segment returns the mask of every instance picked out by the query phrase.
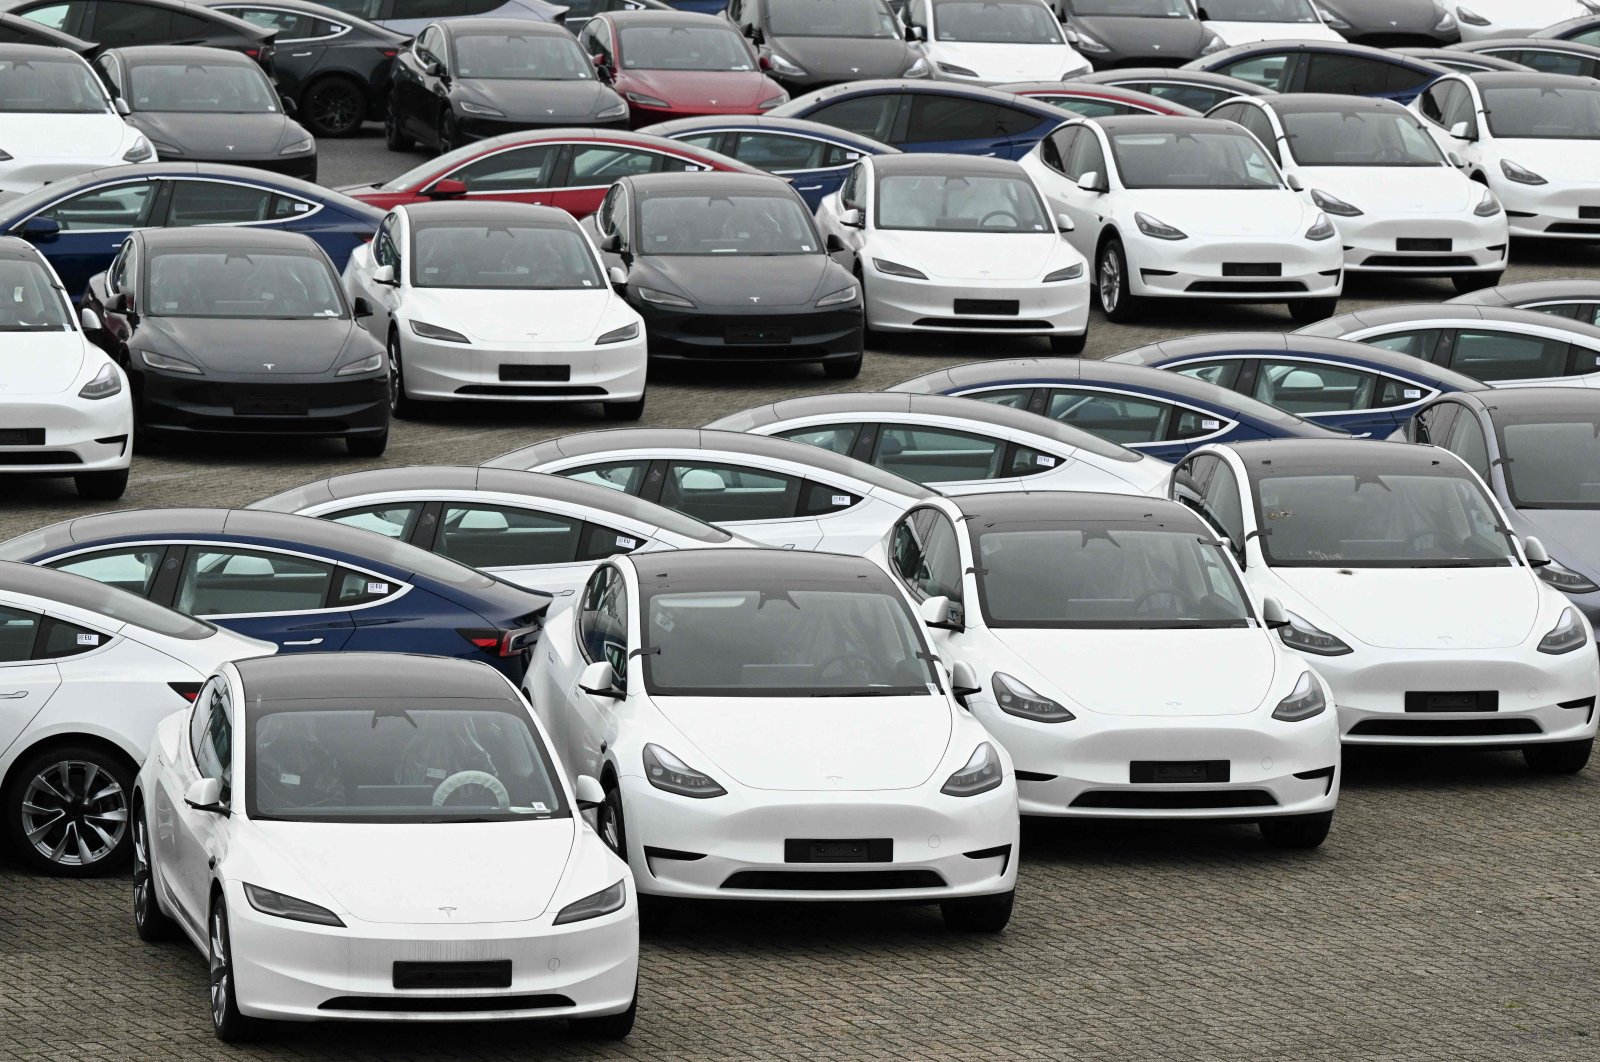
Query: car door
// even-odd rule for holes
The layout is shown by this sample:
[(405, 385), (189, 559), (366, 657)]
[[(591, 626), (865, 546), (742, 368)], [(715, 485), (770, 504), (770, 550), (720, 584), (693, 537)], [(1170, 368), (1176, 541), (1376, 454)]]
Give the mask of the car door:
[(528, 203), (534, 205), (554, 205), (554, 192), (550, 185), (553, 179), (564, 148), (568, 145), (563, 142), (542, 142), (502, 150), (473, 160), (443, 175), (442, 179), (460, 180), (467, 188), (464, 198)]
[(610, 186), (622, 177), (648, 173), (702, 171), (709, 167), (666, 152), (628, 145), (599, 142), (573, 143), (563, 157), (563, 163), (551, 186), (549, 204), (561, 208), (580, 220), (596, 211)]
[(861, 157), (861, 153), (815, 138), (787, 132), (761, 130), (734, 132), (727, 153), (739, 160), (788, 180), (811, 209), (815, 210), (819, 202), (841, 186), (853, 162)]
[(194, 925), (203, 926), (207, 919), (212, 862), (218, 853), (220, 834), (227, 822), (227, 816), (190, 807), (184, 799), (188, 786), (199, 779), (216, 778), (221, 784), (220, 804), (230, 806), (232, 797), (234, 724), (231, 698), (226, 681), (214, 676), (201, 690), (191, 714), (188, 748), (178, 759), (170, 776), (175, 784), (170, 795), (173, 814), (170, 860), (163, 860), (164, 878)]
[(819, 545), (823, 534), (815, 518), (800, 515), (805, 482), (800, 476), (709, 458), (675, 458), (664, 461), (656, 498), (646, 493), (645, 498), (765, 544), (787, 549), (812, 550)]
[(1329, 93), (1393, 99), (1401, 103), (1408, 103), (1431, 77), (1411, 67), (1364, 56), (1332, 52), (1311, 52), (1303, 56), (1298, 92)]
[(1110, 175), (1104, 148), (1095, 129), (1083, 124), (1059, 130), (1049, 135), (1040, 147), (1043, 154), (1046, 145), (1052, 145), (1051, 156), (1059, 159), (1061, 180), (1052, 181), (1052, 208), (1058, 207), (1074, 224), (1065, 235), (1069, 243), (1089, 260), (1095, 255), (1107, 207), (1107, 192), (1086, 190), (1076, 183), (1088, 175), (1099, 175), (1098, 188), (1109, 188)]
[(0, 603), (0, 753), (4, 753), (23, 733), (60, 686), (59, 670), (54, 661), (35, 659), (35, 651), (43, 621), (40, 613)]
[(1387, 436), (1395, 427), (1394, 417), (1379, 405), (1384, 388), (1377, 373), (1320, 361), (1285, 358), (1261, 358), (1257, 362), (1251, 394), (1254, 398), (1314, 422), (1333, 424), (1356, 435)]
[(179, 562), (175, 596), (172, 607), (189, 615), (208, 619), (236, 632), (277, 643), (281, 652), (335, 651), (345, 647), (355, 631), (347, 597), (350, 581), (341, 568), (326, 561), (298, 554), (237, 546), (230, 543), (193, 543), (185, 547)]
[[(363, 323), (370, 334), (386, 343), (395, 312), (399, 304), (401, 289), (405, 282), (404, 263), (399, 247), (401, 221), (399, 213), (392, 212), (383, 219), (371, 243), (354, 254), (347, 272), (347, 293), (351, 298), (364, 297), (373, 312)], [(373, 278), (375, 271), (384, 265), (393, 268), (394, 282), (380, 285)]]
[(429, 26), (418, 36), (408, 53), (396, 61), (391, 77), (391, 92), (397, 118), (403, 131), (428, 143), (433, 143), (438, 131), (439, 110), (435, 93), (440, 79), (433, 73), (436, 64), (443, 69), (443, 35), (437, 26)]
[(903, 130), (893, 142), (904, 151), (949, 153), (991, 157), (1012, 158), (1013, 117), (1010, 111), (986, 100), (929, 92), (910, 93)]
[[(163, 214), (164, 182), (145, 177), (132, 180), (100, 184), (67, 196), (24, 220), (13, 232), (34, 244), (57, 272), (67, 293), (77, 301), (93, 275), (106, 269), (131, 231), (158, 223)], [(43, 221), (43, 231), (29, 232)]]
[(1236, 78), (1275, 92), (1285, 92), (1294, 83), (1302, 57), (1297, 53), (1266, 52), (1249, 55), (1222, 66), (1215, 68), (1214, 72)]

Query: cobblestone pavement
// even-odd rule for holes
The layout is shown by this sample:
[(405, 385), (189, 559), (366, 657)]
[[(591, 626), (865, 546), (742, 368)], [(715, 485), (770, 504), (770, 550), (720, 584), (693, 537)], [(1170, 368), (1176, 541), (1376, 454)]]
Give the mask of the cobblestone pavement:
[[(1000, 938), (951, 936), (933, 908), (747, 905), (685, 908), (644, 940), (639, 1026), (624, 1046), (588, 1044), (551, 1025), (279, 1026), (265, 1044), (230, 1050), (210, 1037), (201, 956), (185, 945), (143, 946), (132, 933), (127, 877), (75, 883), (34, 878), (0, 855), (0, 1060), (207, 1058), (490, 1059), (494, 1058), (1053, 1059), (1492, 1060), (1600, 1059), (1600, 932), (1593, 914), (1600, 891), (1600, 766), (1576, 778), (1535, 778), (1510, 753), (1364, 751), (1347, 755), (1344, 793), (1330, 841), (1314, 854), (1269, 851), (1251, 826), (1025, 824), (1017, 913)], [(546, 436), (605, 426), (596, 412), (463, 410), (399, 427), (382, 462), (349, 460), (337, 444), (222, 446), (140, 459), (123, 506), (241, 504), (297, 483), (369, 464), (473, 463)], [(1044, 345), (898, 342), (870, 354), (862, 379), (843, 387), (813, 369), (679, 372), (652, 380), (646, 424), (689, 425), (781, 395), (879, 387), (939, 366), (985, 356), (1045, 354)], [(1135, 328), (1093, 322), (1089, 355), (1098, 357), (1169, 334), (1291, 326), (1280, 307), (1178, 308)], [(0, 538), (101, 507), (78, 502), (67, 484), (0, 482)], [(323, 146), (322, 172), (331, 183), (386, 176), (400, 167), (371, 137)], [(1511, 279), (1589, 273), (1600, 250), (1517, 247)], [(1345, 304), (1447, 298), (1449, 287), (1434, 281), (1354, 284)]]

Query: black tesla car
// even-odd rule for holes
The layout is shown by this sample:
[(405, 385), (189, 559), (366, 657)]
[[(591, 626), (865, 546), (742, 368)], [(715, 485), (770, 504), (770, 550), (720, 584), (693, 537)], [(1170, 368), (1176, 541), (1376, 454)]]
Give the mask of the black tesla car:
[(191, 0), (73, 0), (67, 4), (59, 0), (11, 0), (2, 4), (8, 12), (49, 28), (104, 47), (169, 44), (208, 46), (236, 51), (258, 62), (269, 74), (273, 68), (274, 41), (276, 33)]
[(574, 126), (626, 128), (628, 121), (628, 105), (601, 78), (574, 36), (558, 25), (505, 19), (464, 18), (440, 20), (427, 26), (412, 45), (396, 58), (385, 130), (391, 147), (401, 151), (417, 139), (444, 154), (468, 142), (528, 128)]
[(827, 254), (805, 203), (788, 182), (774, 175), (698, 172), (649, 174), (624, 178), (612, 186), (596, 214), (581, 222), (605, 256), (614, 286), (645, 319), (652, 359), (734, 362), (820, 362), (831, 378), (855, 378), (862, 365), (864, 312), (860, 284)]
[(731, 0), (723, 14), (756, 47), (766, 73), (794, 95), (852, 80), (928, 76), (933, 72), (928, 61), (907, 39), (907, 31), (884, 0)]
[(51, 28), (29, 19), (9, 13), (0, 13), (0, 43), (22, 43), (66, 48), (78, 54), (87, 56), (94, 51), (97, 45), (56, 29)]
[(212, 162), (256, 167), (313, 182), (317, 176), (317, 153), (314, 138), (285, 112), (285, 105), (264, 73), (253, 62), (237, 53), (220, 49), (179, 46), (144, 46), (107, 49), (94, 64), (128, 123), (146, 135), (162, 161)]
[(388, 373), (384, 349), (358, 322), (370, 311), (362, 300), (347, 304), (337, 274), (325, 253), (305, 235), (256, 229), (199, 227), (137, 230), (130, 235), (108, 271), (91, 278), (83, 312), (89, 335), (126, 369), (133, 393), (136, 431), (141, 446), (155, 437), (206, 434), (342, 437), (354, 456), (379, 456), (386, 447), (389, 427)]

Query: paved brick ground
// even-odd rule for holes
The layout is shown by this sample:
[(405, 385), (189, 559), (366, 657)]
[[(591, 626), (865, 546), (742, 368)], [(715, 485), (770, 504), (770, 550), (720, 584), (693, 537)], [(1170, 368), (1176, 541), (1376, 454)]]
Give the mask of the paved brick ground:
[[(264, 1058), (409, 1060), (518, 1058), (997, 1059), (1529, 1060), (1600, 1058), (1600, 933), (1593, 914), (1600, 891), (1600, 766), (1578, 779), (1537, 779), (1511, 753), (1366, 753), (1349, 755), (1344, 794), (1331, 840), (1316, 854), (1274, 853), (1246, 826), (1025, 826), (1018, 908), (1010, 930), (997, 939), (950, 936), (932, 908), (749, 906), (687, 909), (645, 941), (639, 1026), (625, 1046), (590, 1045), (549, 1026), (296, 1026), (277, 1029), (271, 1042), (239, 1051), (222, 1047), (209, 1034), (202, 959), (185, 945), (142, 946), (132, 932), (127, 878), (70, 883), (29, 877), (0, 855), (0, 1060)], [(944, 364), (991, 355), (1044, 352), (1041, 344), (896, 343), (870, 355), (862, 380), (844, 389), (813, 370), (679, 373), (652, 380), (647, 424), (692, 425), (778, 395), (879, 387)], [(362, 463), (321, 445), (219, 447), (140, 460), (125, 505), (236, 504)], [(582, 409), (572, 412), (463, 411), (399, 428), (383, 463), (475, 462), (542, 437), (605, 424)], [(1280, 308), (1179, 309), (1136, 329), (1095, 322), (1089, 354), (1097, 357), (1171, 333), (1290, 327)], [(0, 482), (0, 538), (97, 507), (78, 502), (66, 485)], [(324, 147), (323, 172), (331, 184), (388, 174), (397, 166), (372, 137)], [(1589, 273), (1599, 251), (1518, 247), (1514, 279)], [(1346, 302), (1447, 297), (1447, 284), (1416, 282), (1356, 284)]]

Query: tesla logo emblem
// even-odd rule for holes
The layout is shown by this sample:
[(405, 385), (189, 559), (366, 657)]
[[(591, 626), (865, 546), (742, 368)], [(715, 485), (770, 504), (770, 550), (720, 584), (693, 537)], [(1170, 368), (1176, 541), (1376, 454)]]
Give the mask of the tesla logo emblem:
[(842, 782), (844, 776), (831, 775), (825, 776), (826, 780), (836, 787)]
[(759, 303), (761, 297), (755, 296), (750, 296), (749, 298), (752, 303)]
[(719, 101), (715, 99), (710, 99), (709, 102), (712, 105), (717, 105)]
[(226, 149), (229, 151), (235, 150), (235, 146), (230, 144), (231, 145), (226, 145)]
[(1181, 707), (1183, 702), (1179, 701), (1169, 701), (1164, 703), (1168, 709), (1176, 710)]
[(264, 368), (268, 371), (272, 371), (275, 367), (275, 363), (263, 363)]
[(445, 913), (449, 917), (453, 917), (453, 913), (458, 909), (452, 906), (442, 906), (437, 909)]
[(525, 334), (530, 337), (536, 337), (540, 334), (535, 331), (530, 331)]
[(1153, 50), (1160, 50), (1161, 46), (1160, 44), (1153, 44), (1152, 46)]
[(551, 108), (547, 108), (547, 114), (549, 114), (553, 115), (555, 109)]
[(849, 68), (852, 73), (859, 73), (861, 68), (856, 67)]
[(980, 276), (986, 277), (990, 275), (990, 271), (984, 270), (979, 270)]
[(1446, 635), (1442, 635), (1437, 637), (1442, 644), (1450, 644), (1453, 640), (1451, 636)]

